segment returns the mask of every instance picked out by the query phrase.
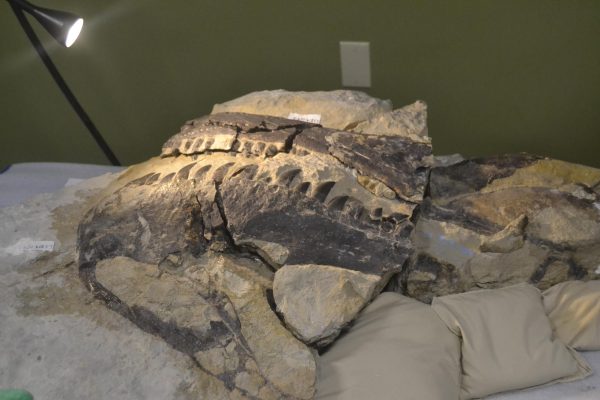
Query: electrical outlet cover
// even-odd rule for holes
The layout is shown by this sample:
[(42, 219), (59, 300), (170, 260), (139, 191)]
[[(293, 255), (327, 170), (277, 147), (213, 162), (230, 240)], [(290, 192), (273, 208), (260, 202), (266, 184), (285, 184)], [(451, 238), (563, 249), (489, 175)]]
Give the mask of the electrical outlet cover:
[(342, 85), (348, 87), (371, 87), (370, 49), (370, 42), (362, 42), (340, 41), (340, 52), (342, 81)]

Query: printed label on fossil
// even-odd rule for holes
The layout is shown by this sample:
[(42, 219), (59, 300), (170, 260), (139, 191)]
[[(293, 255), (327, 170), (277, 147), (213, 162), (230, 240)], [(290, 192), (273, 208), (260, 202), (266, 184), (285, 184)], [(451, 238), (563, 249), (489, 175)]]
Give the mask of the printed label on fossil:
[(321, 115), (319, 114), (306, 114), (290, 113), (287, 118), (289, 119), (302, 121), (311, 123), (320, 124), (321, 119)]

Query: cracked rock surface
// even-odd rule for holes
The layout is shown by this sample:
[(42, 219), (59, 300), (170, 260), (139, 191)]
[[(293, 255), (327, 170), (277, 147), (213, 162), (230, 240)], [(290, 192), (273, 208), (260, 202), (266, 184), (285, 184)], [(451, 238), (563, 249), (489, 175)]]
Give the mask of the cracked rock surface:
[(238, 394), (246, 398), (313, 398), (316, 363), (312, 352), (285, 329), (270, 308), (265, 293), (271, 286), (269, 273), (259, 261), (208, 252), (190, 261), (177, 270), (161, 269), (158, 265), (144, 264), (125, 257), (118, 257), (101, 261), (96, 268), (96, 280), (115, 297), (112, 308), (133, 321), (143, 330), (161, 337), (174, 348), (191, 357), (198, 369), (223, 383), (230, 395)]
[(600, 170), (575, 164), (523, 154), (468, 160), (446, 167), (434, 168), (431, 173), (428, 197), (424, 200), (420, 216), (413, 234), (413, 242), (416, 250), (407, 269), (400, 279), (409, 295), (428, 303), (432, 297), (479, 288), (492, 288), (528, 281), (542, 290), (567, 279), (598, 279), (600, 271)]
[[(315, 394), (316, 359), (309, 345), (320, 347), (332, 342), (339, 333), (403, 266), (413, 250), (409, 238), (413, 228), (412, 215), (422, 200), (432, 159), (430, 143), (399, 136), (372, 135), (328, 129), (318, 125), (281, 118), (237, 113), (221, 113), (190, 121), (162, 147), (162, 156), (130, 168), (104, 190), (97, 203), (82, 220), (78, 230), (80, 277), (96, 298), (146, 332), (156, 336), (190, 358), (198, 370), (222, 384), (229, 396), (263, 399), (272, 398), (309, 399)], [(314, 298), (307, 302), (298, 297), (313, 292)]]

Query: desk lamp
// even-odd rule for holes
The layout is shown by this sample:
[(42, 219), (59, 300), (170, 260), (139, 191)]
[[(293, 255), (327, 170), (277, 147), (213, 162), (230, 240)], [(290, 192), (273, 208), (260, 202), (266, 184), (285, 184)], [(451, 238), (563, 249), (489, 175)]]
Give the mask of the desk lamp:
[(121, 165), (119, 161), (74, 95), (60, 74), (29, 23), (24, 13), (26, 12), (32, 16), (61, 44), (66, 47), (70, 47), (76, 40), (83, 26), (83, 19), (71, 13), (39, 7), (24, 0), (8, 0), (17, 18), (32, 44), (53, 78), (74, 110), (111, 163), (116, 166)]

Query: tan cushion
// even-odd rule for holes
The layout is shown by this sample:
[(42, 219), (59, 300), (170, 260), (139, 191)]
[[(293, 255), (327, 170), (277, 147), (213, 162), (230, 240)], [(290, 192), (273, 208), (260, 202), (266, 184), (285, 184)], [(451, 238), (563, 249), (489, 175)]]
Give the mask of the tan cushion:
[(501, 289), (483, 290), (435, 298), (431, 306), (452, 331), (462, 338), (462, 371), (461, 398), (466, 399), (482, 397), (493, 393), (582, 378), (590, 374), (591, 370), (584, 360), (559, 340), (554, 338), (549, 319), (546, 315), (539, 290), (529, 285), (522, 284)]
[(544, 306), (557, 336), (568, 345), (579, 350), (600, 350), (600, 281), (568, 281), (551, 287), (543, 293)]
[(316, 399), (363, 400), (368, 399), (447, 400), (458, 399), (460, 390), (460, 343), (458, 338), (450, 332), (429, 306), (396, 293), (384, 293), (379, 296), (363, 311), (349, 331), (335, 342), (328, 351), (320, 357), (320, 370)]

